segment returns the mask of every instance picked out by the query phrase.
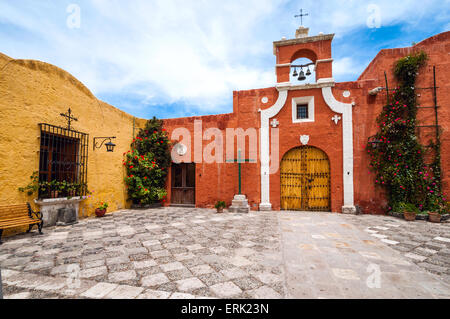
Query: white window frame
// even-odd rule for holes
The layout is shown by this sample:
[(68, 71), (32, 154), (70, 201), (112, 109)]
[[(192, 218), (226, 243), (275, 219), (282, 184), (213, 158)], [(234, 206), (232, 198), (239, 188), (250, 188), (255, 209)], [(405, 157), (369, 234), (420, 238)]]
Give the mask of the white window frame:
[[(292, 99), (292, 119), (293, 123), (298, 123), (313, 122), (315, 121), (314, 106), (314, 96), (308, 96), (304, 97), (297, 97)], [(302, 119), (297, 119), (297, 105), (299, 105), (300, 104), (307, 104), (308, 106), (308, 118)]]

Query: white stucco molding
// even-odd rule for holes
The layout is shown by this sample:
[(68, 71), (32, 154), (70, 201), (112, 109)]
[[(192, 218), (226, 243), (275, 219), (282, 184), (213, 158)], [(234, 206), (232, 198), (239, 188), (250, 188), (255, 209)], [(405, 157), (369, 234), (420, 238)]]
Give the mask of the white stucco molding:
[[(297, 97), (292, 99), (292, 123), (303, 123), (314, 122), (315, 120), (315, 109), (314, 96), (304, 96), (302, 97)], [(308, 118), (302, 119), (297, 119), (297, 105), (300, 104), (307, 104), (308, 106)]]
[(343, 175), (344, 201), (343, 212), (356, 212), (354, 204), (354, 185), (353, 140), (352, 110), (355, 103), (350, 104), (337, 101), (333, 95), (331, 87), (322, 87), (322, 94), (325, 101), (332, 111), (336, 113), (342, 114), (343, 140)]
[(274, 105), (269, 108), (264, 110), (260, 110), (261, 116), (260, 141), (260, 150), (261, 172), (261, 196), (260, 211), (272, 210), (272, 205), (270, 202), (270, 136), (269, 132), (270, 122), (269, 124), (270, 119), (278, 114), (286, 103), (288, 94), (288, 86), (282, 87), (276, 86), (279, 93), (278, 98)]

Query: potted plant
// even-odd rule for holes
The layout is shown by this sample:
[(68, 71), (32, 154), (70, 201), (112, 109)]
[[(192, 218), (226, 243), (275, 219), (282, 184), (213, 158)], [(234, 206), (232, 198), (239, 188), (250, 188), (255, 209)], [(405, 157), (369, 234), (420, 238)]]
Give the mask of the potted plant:
[(441, 217), (442, 217), (441, 213), (445, 211), (445, 210), (438, 197), (434, 196), (431, 199), (430, 211), (428, 213), (429, 217), (429, 221), (433, 223), (440, 223), (441, 221)]
[(226, 206), (225, 202), (223, 201), (218, 201), (215, 205), (216, 210), (217, 208), (217, 213), (223, 213), (223, 211)]
[(79, 183), (68, 183), (67, 191), (69, 199), (70, 198), (77, 196), (77, 184)]
[(58, 184), (58, 189), (57, 187), (59, 194), (63, 197), (67, 197), (69, 194), (70, 183), (64, 180)]
[(436, 211), (429, 211), (428, 214), (429, 217), (428, 220), (433, 223), (440, 223), (441, 221), (441, 216), (442, 216), (440, 212)]
[(43, 198), (50, 197), (50, 186), (48, 181), (40, 181), (39, 184), (39, 194), (40, 198)]
[(105, 216), (108, 206), (109, 206), (107, 202), (103, 202), (96, 208), (95, 212), (96, 216), (100, 218)]
[(410, 221), (414, 221), (416, 218), (417, 214), (419, 211), (419, 210), (414, 204), (410, 203), (402, 203), (402, 205), (400, 205), (402, 208), (405, 220)]
[(51, 198), (57, 198), (59, 197), (60, 183), (60, 182), (54, 180), (49, 183), (50, 190), (50, 194)]

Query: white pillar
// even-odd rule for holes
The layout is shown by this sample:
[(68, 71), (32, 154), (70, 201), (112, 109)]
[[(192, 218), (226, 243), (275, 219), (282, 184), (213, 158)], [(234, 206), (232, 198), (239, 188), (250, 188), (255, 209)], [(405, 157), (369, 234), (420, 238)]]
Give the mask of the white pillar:
[(354, 205), (354, 175), (353, 168), (354, 164), (353, 160), (353, 132), (352, 111), (354, 104), (343, 103), (336, 100), (332, 92), (331, 86), (322, 87), (322, 93), (325, 101), (332, 111), (342, 114), (343, 142), (343, 183), (344, 191), (343, 189), (344, 204), (342, 208), (342, 213), (355, 213), (356, 209)]
[(272, 210), (272, 205), (270, 201), (270, 149), (269, 126), (270, 117), (271, 118), (277, 115), (285, 104), (287, 99), (288, 92), (287, 88), (276, 88), (279, 90), (279, 94), (278, 98), (276, 102), (273, 106), (269, 108), (264, 110), (260, 110), (261, 116), (260, 139), (260, 151), (261, 173), (261, 201), (259, 209), (262, 211)]

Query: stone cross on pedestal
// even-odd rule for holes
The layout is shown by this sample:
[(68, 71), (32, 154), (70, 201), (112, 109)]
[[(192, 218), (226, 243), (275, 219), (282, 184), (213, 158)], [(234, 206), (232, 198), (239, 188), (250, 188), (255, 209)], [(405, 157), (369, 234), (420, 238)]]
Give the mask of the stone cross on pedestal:
[(277, 119), (273, 119), (271, 122), (271, 126), (274, 128), (278, 127), (279, 123), (280, 124), (278, 120)]
[(332, 121), (334, 121), (337, 126), (338, 123), (341, 119), (341, 117), (336, 114), (332, 119)]
[(250, 209), (250, 207), (248, 203), (248, 198), (247, 200), (246, 196), (241, 194), (242, 192), (241, 185), (242, 187), (241, 178), (242, 178), (241, 173), (242, 169), (241, 168), (241, 164), (244, 163), (256, 163), (256, 161), (255, 160), (247, 159), (242, 159), (241, 154), (241, 149), (239, 149), (238, 152), (238, 157), (237, 159), (227, 160), (228, 163), (238, 163), (239, 169), (239, 194), (235, 195), (233, 200), (232, 201), (232, 206), (230, 206), (229, 211), (235, 213), (249, 213)]

